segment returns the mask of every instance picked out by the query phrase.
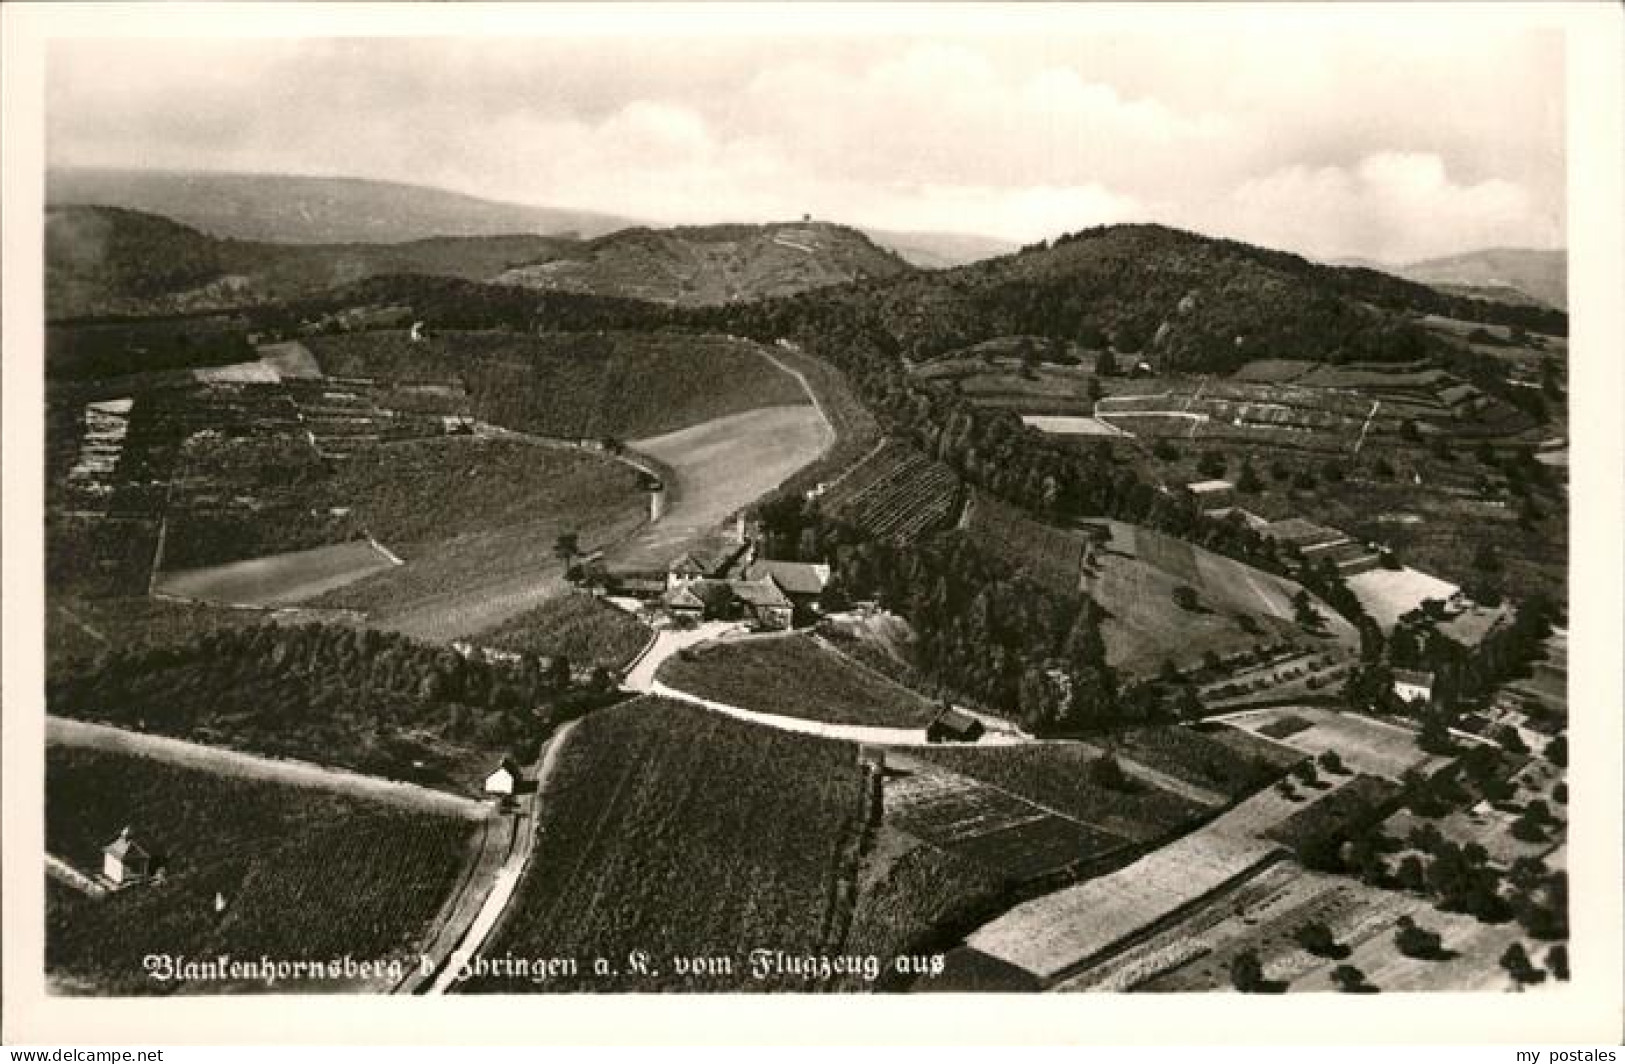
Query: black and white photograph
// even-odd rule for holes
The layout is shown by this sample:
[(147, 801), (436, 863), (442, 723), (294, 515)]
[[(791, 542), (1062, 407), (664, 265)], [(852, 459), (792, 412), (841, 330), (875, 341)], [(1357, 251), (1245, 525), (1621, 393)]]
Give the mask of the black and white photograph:
[[(17, 343), (8, 272), (6, 401), (34, 411), (42, 454), (6, 439), (38, 497), (7, 493), (7, 525), (27, 528), (31, 606), (11, 594), (20, 563), (7, 545), (7, 654), (37, 646), (33, 673), (6, 673), (7, 765), (29, 761), (40, 851), (28, 874), (35, 975), (47, 1000), (316, 996), (785, 995), (1022, 995), (1278, 995), (1336, 1017), (1347, 996), (1482, 994), (1481, 1011), (1618, 990), (1618, 936), (1576, 934), (1583, 907), (1618, 918), (1618, 599), (1618, 550), (1586, 567), (1576, 464), (1619, 461), (1582, 423), (1583, 363), (1619, 360), (1569, 330), (1583, 272), (1570, 247), (1619, 221), (1575, 204), (1575, 26), (1514, 3), (1427, 14), (1212, 6), (1189, 17), (1095, 5), (730, 6), (503, 5), (479, 31), (376, 5), (341, 33), (302, 3), (247, 31), (172, 17), (132, 33), (85, 16), (38, 45), (39, 145), (27, 179), (40, 218), (29, 338)], [(1601, 701), (1571, 682), (1571, 642), (1605, 658)], [(1590, 847), (1571, 839), (1570, 819), (1616, 827)], [(1584, 787), (1569, 771), (1590, 749), (1605, 765)]]

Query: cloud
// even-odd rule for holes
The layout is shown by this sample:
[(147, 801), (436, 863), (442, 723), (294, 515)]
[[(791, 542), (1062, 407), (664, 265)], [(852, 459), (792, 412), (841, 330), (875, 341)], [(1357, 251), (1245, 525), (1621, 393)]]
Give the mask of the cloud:
[(1331, 34), (1262, 32), (1042, 33), (1029, 31), (968, 36), (627, 37), (58, 42), (49, 60), (49, 157), (58, 164), (223, 168), (364, 176), (430, 184), (493, 198), (590, 209), (672, 223), (816, 216), (878, 227), (978, 232), (1025, 242), (1102, 222), (1150, 218), (1320, 255), (1408, 257), (1493, 243), (1560, 244), (1564, 187), (1561, 41), (1527, 33)]
[(1452, 179), (1441, 156), (1429, 153), (1382, 152), (1366, 156), (1350, 168), (1289, 166), (1241, 184), (1220, 208), (1226, 233), (1273, 246), (1294, 248), (1321, 258), (1359, 257), (1401, 263), (1475, 247), (1562, 243), (1561, 220), (1550, 211), (1540, 209), (1526, 189), (1515, 183), (1495, 178), (1465, 185)]

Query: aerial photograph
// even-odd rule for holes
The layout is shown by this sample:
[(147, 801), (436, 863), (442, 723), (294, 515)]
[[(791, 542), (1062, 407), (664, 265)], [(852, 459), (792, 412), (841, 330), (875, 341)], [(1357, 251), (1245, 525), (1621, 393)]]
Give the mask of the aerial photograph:
[(1552, 994), (1569, 986), (1569, 170), (1564, 33), (1460, 17), (1449, 34), (1258, 20), (1180, 31), (1070, 21), (1037, 4), (982, 32), (901, 25), (690, 32), (659, 18), (552, 34), (58, 37), (44, 52), (44, 980), (52, 997), (647, 994)]

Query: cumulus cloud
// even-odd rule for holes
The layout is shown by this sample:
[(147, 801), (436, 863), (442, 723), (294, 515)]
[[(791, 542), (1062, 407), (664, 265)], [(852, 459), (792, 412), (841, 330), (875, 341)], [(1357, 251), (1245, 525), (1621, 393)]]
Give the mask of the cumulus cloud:
[(1227, 202), (1225, 230), (1258, 242), (1297, 250), (1324, 258), (1358, 257), (1393, 262), (1408, 262), (1466, 248), (1530, 244), (1549, 245), (1562, 242), (1559, 221), (1551, 212), (1541, 210), (1524, 187), (1498, 178), (1465, 185), (1451, 179), (1444, 161), (1437, 154), (1383, 152), (1364, 157), (1351, 167), (1287, 167), (1241, 184)]

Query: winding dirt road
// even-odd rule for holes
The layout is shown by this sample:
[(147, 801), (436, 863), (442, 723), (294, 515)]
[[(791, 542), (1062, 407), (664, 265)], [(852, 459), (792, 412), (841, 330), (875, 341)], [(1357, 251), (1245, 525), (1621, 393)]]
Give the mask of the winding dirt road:
[(442, 938), (457, 945), (447, 958), (436, 957), (437, 974), (426, 992), (431, 995), (442, 995), (459, 983), (464, 969), (481, 951), (488, 939), (501, 924), (510, 907), (517, 887), (521, 883), (535, 846), (542, 800), (558, 763), (559, 755), (575, 726), (574, 721), (560, 727), (546, 744), (534, 773), (526, 773), (533, 781), (532, 790), (523, 800), (519, 813), (511, 818), (512, 828), (506, 859), (487, 881), (477, 907), (471, 904), (460, 907), (450, 926), (442, 927)]

